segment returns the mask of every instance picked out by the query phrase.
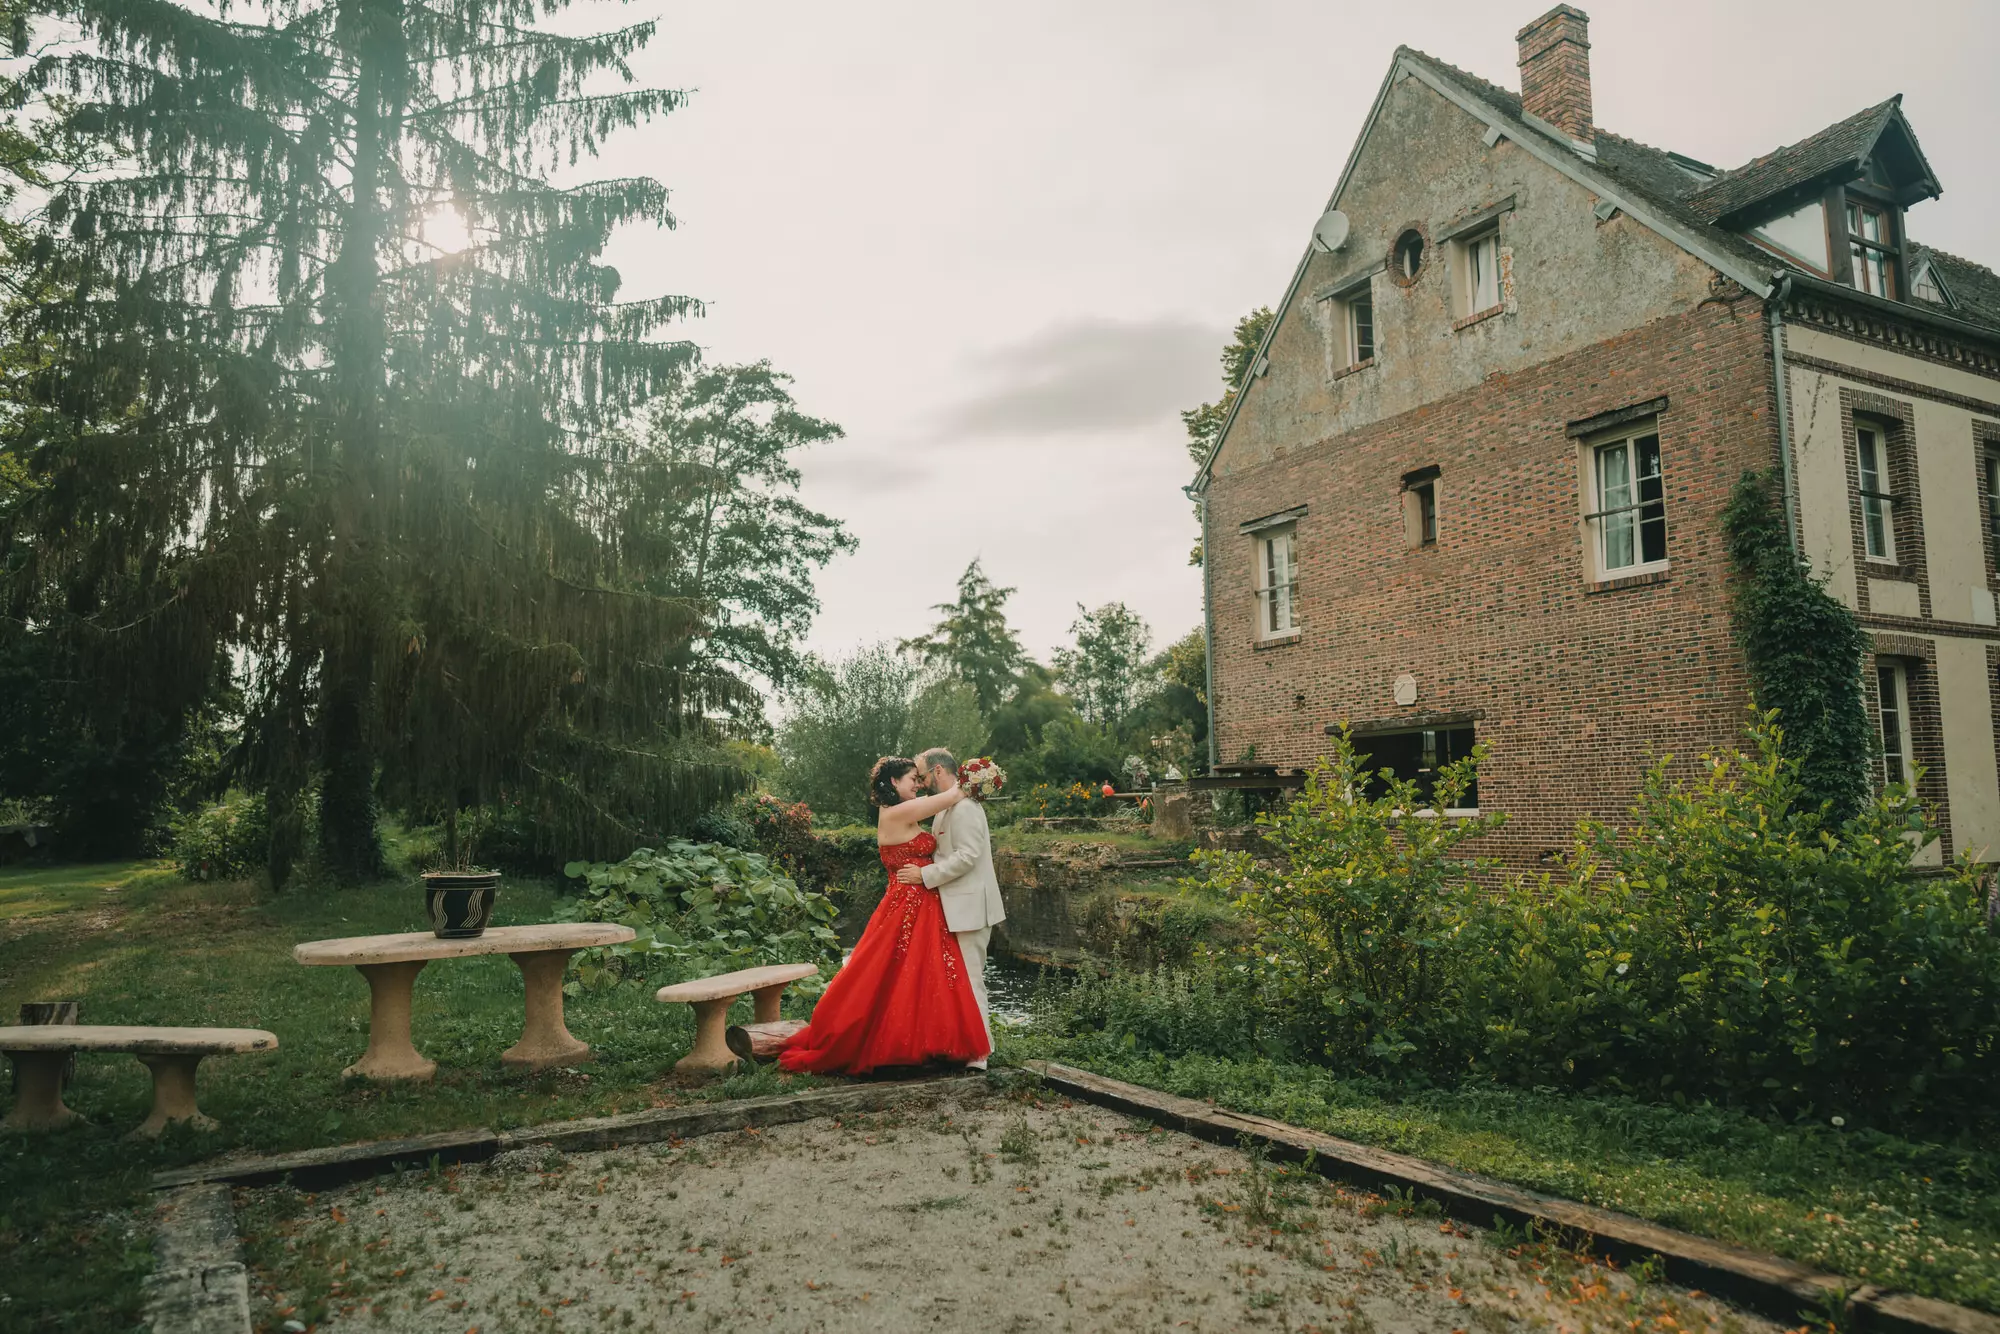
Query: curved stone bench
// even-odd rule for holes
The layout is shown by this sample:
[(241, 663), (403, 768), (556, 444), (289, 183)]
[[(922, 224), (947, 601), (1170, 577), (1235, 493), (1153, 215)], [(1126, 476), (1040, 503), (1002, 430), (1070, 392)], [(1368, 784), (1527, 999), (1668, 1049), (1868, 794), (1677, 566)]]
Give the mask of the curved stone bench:
[(657, 1001), (687, 1003), (693, 1008), (696, 1020), (696, 1040), (692, 1051), (675, 1064), (676, 1070), (717, 1070), (729, 1068), (738, 1059), (726, 1042), (727, 1013), (734, 1000), (747, 992), (753, 996), (755, 1022), (764, 1023), (778, 1020), (783, 989), (791, 983), (818, 974), (815, 964), (785, 964), (748, 969), (663, 987), (656, 994)]
[(113, 1052), (134, 1054), (153, 1074), (154, 1103), (150, 1114), (133, 1134), (155, 1137), (170, 1123), (187, 1123), (204, 1131), (217, 1125), (199, 1111), (195, 1098), (195, 1072), (206, 1056), (275, 1050), (279, 1040), (270, 1032), (249, 1029), (97, 1025), (30, 1025), (0, 1028), (0, 1050), (13, 1060), (17, 1075), (17, 1103), (0, 1128), (27, 1130), (53, 1128), (77, 1117), (61, 1100), (61, 1074), (66, 1061), (73, 1052)]

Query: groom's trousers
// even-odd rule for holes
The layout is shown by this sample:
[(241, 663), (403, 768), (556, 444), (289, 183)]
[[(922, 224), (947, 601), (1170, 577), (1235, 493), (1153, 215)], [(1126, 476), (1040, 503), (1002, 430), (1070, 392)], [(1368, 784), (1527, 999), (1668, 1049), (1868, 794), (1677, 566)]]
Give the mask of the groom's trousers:
[(986, 1028), (989, 1049), (993, 1046), (986, 981), (986, 969), (987, 955), (993, 928), (989, 925), (976, 930), (953, 933), (960, 947), (963, 960), (982, 1021)]

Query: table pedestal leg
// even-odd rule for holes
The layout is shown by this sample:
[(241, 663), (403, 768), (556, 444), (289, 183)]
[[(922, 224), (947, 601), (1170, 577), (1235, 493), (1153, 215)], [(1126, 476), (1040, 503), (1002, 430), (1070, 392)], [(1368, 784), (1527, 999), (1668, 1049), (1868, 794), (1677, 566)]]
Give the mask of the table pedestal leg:
[(157, 1138), (170, 1123), (185, 1123), (204, 1131), (217, 1129), (217, 1122), (199, 1112), (195, 1097), (196, 1069), (203, 1058), (202, 1054), (141, 1054), (137, 1058), (150, 1069), (153, 1077), (154, 1103), (149, 1117), (132, 1133), (133, 1137)]
[(415, 960), (402, 962), (356, 965), (371, 987), (371, 1010), (368, 1048), (361, 1059), (344, 1070), (342, 1074), (380, 1080), (430, 1080), (435, 1070), (435, 1063), (422, 1057), (411, 1043), (410, 1024), (413, 984), (427, 961)]
[(676, 1062), (675, 1069), (685, 1071), (708, 1071), (728, 1069), (735, 1065), (737, 1058), (726, 1041), (727, 1016), (735, 996), (711, 1000), (691, 1002), (697, 1028), (694, 1046), (688, 1055)]
[(559, 949), (511, 954), (523, 976), (525, 993), (525, 1020), (522, 1038), (502, 1055), (502, 1063), (532, 1071), (582, 1063), (590, 1059), (590, 1047), (568, 1033), (563, 1016), (562, 978), (573, 949)]
[(766, 1023), (780, 1020), (780, 1005), (782, 994), (787, 983), (752, 991), (755, 1023)]
[(1, 1130), (38, 1130), (54, 1128), (81, 1118), (61, 1101), (62, 1074), (70, 1055), (67, 1051), (38, 1051), (6, 1052), (14, 1064), (17, 1095), (14, 1109), (0, 1125)]

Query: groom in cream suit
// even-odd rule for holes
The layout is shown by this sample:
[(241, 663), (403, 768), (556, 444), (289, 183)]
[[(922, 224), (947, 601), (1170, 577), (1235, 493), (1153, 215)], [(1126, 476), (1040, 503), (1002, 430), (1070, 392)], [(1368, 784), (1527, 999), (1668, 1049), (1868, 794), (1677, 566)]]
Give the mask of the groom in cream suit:
[[(926, 885), (937, 890), (947, 923), (958, 942), (991, 1048), (991, 1027), (985, 975), (986, 961), (993, 927), (1005, 919), (1004, 907), (994, 867), (987, 816), (981, 802), (966, 799), (936, 816), (933, 832), (939, 845), (931, 865), (924, 867), (905, 866), (896, 873), (901, 883)], [(949, 751), (936, 747), (918, 756), (917, 764), (933, 793), (944, 793), (957, 783), (957, 762)], [(970, 1063), (972, 1069), (986, 1069), (987, 1061), (983, 1059)]]

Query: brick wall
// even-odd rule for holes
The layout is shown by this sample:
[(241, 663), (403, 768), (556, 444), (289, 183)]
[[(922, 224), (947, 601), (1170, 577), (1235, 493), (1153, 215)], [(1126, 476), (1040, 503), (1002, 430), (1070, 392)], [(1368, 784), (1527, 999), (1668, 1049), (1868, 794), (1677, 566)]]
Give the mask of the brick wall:
[(1589, 61), (1588, 18), (1583, 12), (1567, 5), (1559, 5), (1516, 33), (1523, 110), (1553, 124), (1573, 137), (1587, 141), (1594, 138), (1593, 107)]
[[(1768, 351), (1758, 303), (1737, 294), (1371, 426), (1279, 454), (1272, 462), (1217, 475), (1210, 490), (1219, 758), (1233, 763), (1252, 745), (1259, 762), (1302, 767), (1324, 752), (1329, 722), (1392, 727), (1467, 716), (1495, 750), (1480, 778), (1481, 808), (1509, 812), (1510, 824), (1484, 850), (1522, 867), (1569, 846), (1576, 819), (1623, 816), (1650, 754), (1673, 752), (1686, 765), (1702, 750), (1735, 743), (1747, 719), (1748, 682), (1732, 639), (1720, 514), (1740, 473), (1776, 464)], [(1578, 442), (1564, 433), (1569, 423), (1664, 396), (1659, 420), (1671, 567), (1659, 577), (1588, 583)], [(1299, 633), (1292, 642), (1260, 649), (1255, 638), (1252, 542), (1238, 525), (1304, 503), (1297, 531)], [(1439, 537), (1434, 547), (1408, 548), (1401, 504), (1402, 477), (1432, 464), (1439, 468)], [(1393, 682), (1405, 672), (1418, 678), (1417, 702), (1398, 707)]]

